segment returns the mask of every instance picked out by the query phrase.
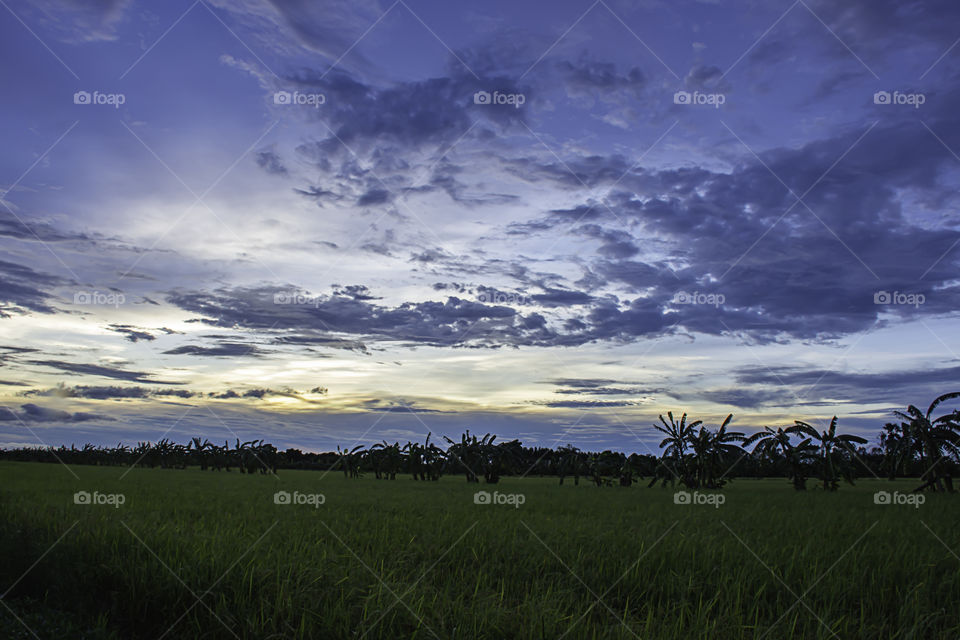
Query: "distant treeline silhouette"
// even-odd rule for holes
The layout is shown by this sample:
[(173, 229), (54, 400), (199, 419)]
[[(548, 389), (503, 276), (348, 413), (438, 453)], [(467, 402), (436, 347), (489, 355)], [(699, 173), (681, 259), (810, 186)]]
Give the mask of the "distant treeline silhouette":
[(598, 486), (630, 486), (649, 477), (648, 486), (680, 484), (693, 489), (721, 489), (732, 477), (786, 477), (797, 490), (806, 490), (808, 478), (816, 478), (819, 489), (837, 491), (841, 480), (852, 483), (859, 474), (880, 478), (917, 477), (923, 482), (916, 490), (954, 491), (952, 479), (960, 462), (960, 410), (931, 417), (938, 404), (960, 397), (959, 392), (938, 396), (925, 412), (912, 405), (903, 412), (894, 412), (901, 422), (885, 424), (879, 435), (879, 446), (866, 450), (864, 437), (838, 433), (836, 416), (822, 432), (802, 420), (784, 428), (766, 428), (750, 436), (728, 429), (732, 414), (716, 429), (705, 427), (701, 421), (688, 421), (685, 413), (676, 419), (671, 411), (654, 427), (665, 436), (659, 444), (661, 455), (582, 450), (571, 445), (554, 448), (526, 447), (517, 439), (498, 443), (490, 433), (479, 438), (468, 430), (456, 441), (444, 436), (447, 448), (437, 446), (428, 434), (425, 442), (382, 442), (369, 446), (338, 447), (336, 452), (312, 453), (293, 448), (281, 451), (263, 440), (218, 444), (197, 437), (184, 445), (163, 439), (156, 443), (141, 442), (134, 446), (101, 447), (95, 446), (0, 449), (0, 459), (8, 460), (181, 469), (191, 466), (206, 470), (255, 474), (277, 473), (280, 469), (340, 471), (349, 479), (371, 474), (378, 479), (393, 480), (404, 474), (420, 481), (435, 481), (444, 475), (464, 475), (468, 482), (495, 484), (504, 476), (553, 476), (562, 484), (568, 477), (577, 485), (582, 479)]

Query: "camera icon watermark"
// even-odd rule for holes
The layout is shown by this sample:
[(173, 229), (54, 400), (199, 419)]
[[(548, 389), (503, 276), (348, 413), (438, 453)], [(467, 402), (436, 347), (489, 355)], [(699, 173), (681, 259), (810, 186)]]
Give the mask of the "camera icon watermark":
[(321, 296), (313, 295), (298, 291), (276, 292), (273, 297), (273, 303), (279, 305), (310, 305), (318, 307), (322, 300)]
[(479, 105), (508, 105), (518, 109), (526, 102), (526, 98), (525, 94), (519, 93), (503, 93), (499, 91), (488, 92), (480, 89), (473, 94), (473, 103)]
[(726, 102), (726, 96), (722, 93), (705, 93), (698, 91), (691, 92), (680, 90), (673, 94), (673, 103), (679, 105), (691, 105), (712, 106), (717, 109)]
[(898, 491), (890, 492), (884, 490), (880, 490), (874, 493), (874, 504), (878, 505), (911, 506), (917, 509), (926, 502), (924, 494), (902, 493)]
[(917, 308), (925, 303), (926, 299), (924, 294), (920, 293), (907, 293), (896, 291), (891, 292), (887, 291), (878, 291), (874, 293), (873, 300), (875, 305), (904, 305), (913, 306)]
[(73, 502), (77, 505), (112, 506), (118, 510), (126, 501), (125, 494), (119, 493), (114, 494), (102, 493), (98, 491), (91, 492), (85, 491), (78, 491), (73, 494)]
[(511, 293), (495, 291), (490, 290), (479, 293), (476, 298), (478, 302), (486, 304), (497, 305), (530, 305), (530, 297), (517, 293)]
[(126, 102), (126, 98), (125, 94), (119, 93), (104, 93), (97, 91), (90, 92), (83, 90), (73, 93), (73, 103), (77, 105), (107, 105), (112, 106), (117, 109)]
[(289, 492), (287, 491), (277, 491), (272, 498), (275, 505), (302, 505), (311, 506), (316, 509), (325, 503), (325, 495), (320, 493), (302, 493), (298, 491)]
[(501, 505), (510, 505), (517, 509), (525, 503), (525, 494), (503, 493), (496, 491), (491, 493), (486, 491), (481, 490), (476, 492), (473, 497), (474, 504), (481, 505), (488, 505), (492, 504)]
[(721, 293), (713, 293), (689, 292), (681, 290), (675, 293), (672, 299), (672, 304), (683, 305), (711, 305), (717, 308), (725, 303), (725, 296)]
[(889, 92), (881, 90), (874, 93), (873, 98), (874, 104), (881, 105), (901, 105), (912, 106), (917, 109), (926, 102), (926, 96), (922, 93), (905, 93), (898, 91)]
[(310, 106), (318, 108), (326, 102), (325, 94), (319, 93), (305, 93), (298, 91), (288, 91), (283, 90), (274, 92), (273, 99), (275, 105), (283, 105)]
[(124, 293), (114, 292), (86, 291), (76, 291), (73, 297), (74, 304), (88, 306), (111, 306), (118, 307), (125, 303), (126, 299)]
[(689, 492), (680, 490), (674, 493), (673, 500), (674, 504), (681, 505), (706, 506), (712, 506), (717, 509), (726, 502), (726, 498), (723, 494), (715, 493), (702, 493), (698, 491)]

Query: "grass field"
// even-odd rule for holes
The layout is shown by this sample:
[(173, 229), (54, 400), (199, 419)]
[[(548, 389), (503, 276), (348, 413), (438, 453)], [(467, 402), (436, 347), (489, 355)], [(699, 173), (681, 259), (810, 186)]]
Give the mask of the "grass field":
[[(724, 504), (675, 504), (673, 489), (557, 485), (556, 479), (506, 478), (497, 486), (468, 485), (462, 477), (445, 477), (439, 482), (347, 480), (334, 473), (281, 471), (279, 476), (135, 469), (121, 479), (122, 468), (73, 467), (79, 481), (60, 465), (0, 462), (0, 592), (7, 592), (0, 608), (0, 637), (33, 638), (18, 616), (41, 638), (528, 638), (754, 638), (960, 638), (959, 503), (956, 495), (928, 495), (920, 507), (874, 504), (874, 491), (909, 490), (916, 482), (861, 481), (836, 493), (794, 492), (786, 480), (737, 480), (723, 490)], [(523, 495), (523, 504), (474, 504), (477, 490)], [(124, 504), (75, 504), (74, 493), (81, 491), (123, 495)], [(300, 492), (291, 502), (322, 493), (324, 504), (275, 504), (277, 491)]]

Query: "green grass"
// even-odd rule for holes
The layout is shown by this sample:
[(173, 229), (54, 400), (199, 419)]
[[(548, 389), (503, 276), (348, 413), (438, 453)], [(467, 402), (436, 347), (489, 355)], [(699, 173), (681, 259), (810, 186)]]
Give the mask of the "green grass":
[[(0, 462), (0, 594), (21, 579), (4, 600), (40, 637), (141, 638), (165, 638), (483, 638), (753, 638), (960, 638), (959, 496), (928, 495), (920, 508), (874, 505), (874, 490), (909, 490), (916, 482), (861, 481), (836, 493), (794, 492), (785, 480), (738, 480), (723, 491), (726, 501), (720, 508), (674, 504), (672, 490), (636, 485), (632, 488), (558, 487), (555, 479), (504, 479), (497, 487), (469, 485), (459, 476), (438, 482), (347, 480), (337, 473), (281, 471), (279, 478), (198, 471), (134, 470), (121, 480), (122, 468), (75, 467), (79, 482), (59, 465)], [(124, 493), (127, 502), (120, 508), (73, 504), (75, 490)], [(324, 493), (327, 502), (318, 507), (273, 504), (276, 490)], [(522, 507), (473, 504), (477, 489), (526, 495)], [(26, 630), (0, 606), (0, 635), (14, 637)], [(69, 636), (56, 628), (79, 624)]]

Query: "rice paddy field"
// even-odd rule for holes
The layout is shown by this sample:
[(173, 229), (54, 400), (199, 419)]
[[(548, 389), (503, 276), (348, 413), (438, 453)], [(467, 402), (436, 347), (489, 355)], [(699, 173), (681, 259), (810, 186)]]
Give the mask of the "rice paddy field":
[(504, 478), (498, 485), (468, 484), (461, 475), (435, 481), (347, 479), (342, 474), (283, 470), (276, 475), (71, 466), (79, 480), (61, 465), (3, 462), (0, 466), (0, 638), (331, 638), (556, 639), (560, 638), (731, 639), (831, 638), (922, 639), (960, 637), (960, 506), (957, 495), (925, 495), (920, 505), (904, 496), (917, 482), (862, 480), (835, 493), (794, 491), (786, 479), (736, 480), (721, 493), (677, 494), (672, 488), (574, 486), (569, 479), (560, 487), (555, 478)]

